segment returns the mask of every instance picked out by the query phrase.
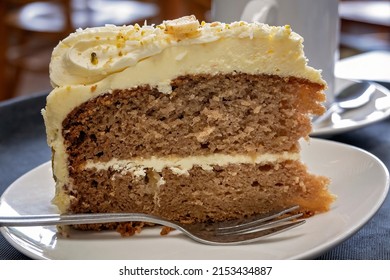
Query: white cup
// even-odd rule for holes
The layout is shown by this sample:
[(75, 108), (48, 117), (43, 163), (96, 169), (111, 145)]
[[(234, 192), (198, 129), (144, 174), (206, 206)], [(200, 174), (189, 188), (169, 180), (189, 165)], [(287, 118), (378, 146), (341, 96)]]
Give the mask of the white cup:
[(328, 84), (327, 95), (327, 106), (334, 100), (334, 71), (335, 63), (338, 58), (339, 26), (338, 4), (340, 0), (213, 0), (211, 12), (212, 20), (224, 22), (231, 22), (239, 20), (250, 22), (259, 22), (266, 23), (270, 25), (290, 25), (292, 30), (300, 34), (304, 39), (304, 49), (306, 57), (309, 59), (309, 65), (315, 68), (322, 70), (323, 77)]

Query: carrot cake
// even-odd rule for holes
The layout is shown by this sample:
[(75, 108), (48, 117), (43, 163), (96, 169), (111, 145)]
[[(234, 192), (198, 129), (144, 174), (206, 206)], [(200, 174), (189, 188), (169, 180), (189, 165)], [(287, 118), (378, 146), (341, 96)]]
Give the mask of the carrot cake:
[[(50, 76), (54, 89), (49, 95), (43, 114), (46, 126), (48, 143), (52, 150), (52, 162), (56, 188), (54, 202), (62, 213), (127, 212), (149, 213), (182, 222), (219, 221), (255, 214), (298, 204), (301, 211), (307, 216), (328, 210), (333, 199), (327, 188), (329, 181), (326, 177), (311, 174), (300, 158), (299, 139), (308, 137), (311, 130), (311, 116), (323, 114), (325, 81), (321, 77), (321, 72), (308, 66), (303, 51), (302, 37), (292, 31), (289, 26), (275, 27), (257, 23), (236, 22), (228, 24), (218, 22), (200, 23), (193, 15), (156, 25), (108, 26), (78, 30), (59, 43), (53, 52), (50, 67)], [(79, 225), (81, 229), (134, 228), (134, 224), (112, 224)]]

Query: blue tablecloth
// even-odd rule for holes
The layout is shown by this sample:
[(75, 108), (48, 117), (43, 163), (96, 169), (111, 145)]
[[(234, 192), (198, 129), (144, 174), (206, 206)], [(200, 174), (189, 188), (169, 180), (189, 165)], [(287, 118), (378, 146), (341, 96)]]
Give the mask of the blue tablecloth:
[[(39, 95), (34, 97), (9, 101), (0, 103), (0, 194), (2, 194), (11, 183), (19, 177), (33, 168), (49, 160), (52, 155), (47, 145), (43, 121), (40, 111), (45, 106), (45, 95)], [(371, 220), (353, 236), (321, 255), (317, 259), (390, 259), (390, 200), (388, 196), (383, 205)], [(383, 161), (386, 166), (390, 169), (390, 118), (363, 128), (350, 132), (330, 137), (329, 139), (353, 145), (369, 151)], [(14, 248), (0, 234), (0, 259), (29, 259)]]

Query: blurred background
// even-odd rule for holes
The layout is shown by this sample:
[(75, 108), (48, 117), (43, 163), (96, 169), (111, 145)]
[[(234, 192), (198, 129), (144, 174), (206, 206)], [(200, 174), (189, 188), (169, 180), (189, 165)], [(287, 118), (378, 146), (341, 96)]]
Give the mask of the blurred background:
[[(142, 1), (122, 0), (54, 0), (50, 1), (16, 0), (0, 0), (0, 17), (1, 21), (0, 32), (1, 43), (0, 48), (0, 101), (22, 96), (28, 96), (50, 91), (51, 87), (49, 79), (48, 66), (52, 50), (60, 40), (76, 29), (81, 28), (111, 24), (121, 25), (138, 23), (142, 26), (146, 19), (148, 24), (158, 24), (167, 19), (173, 19), (181, 16), (193, 14), (200, 20), (210, 21), (211, 0), (146, 0)], [(340, 58), (345, 58), (368, 52), (390, 53), (390, 0), (370, 1), (340, 0), (339, 4), (340, 24)], [(390, 71), (390, 65), (382, 71)]]

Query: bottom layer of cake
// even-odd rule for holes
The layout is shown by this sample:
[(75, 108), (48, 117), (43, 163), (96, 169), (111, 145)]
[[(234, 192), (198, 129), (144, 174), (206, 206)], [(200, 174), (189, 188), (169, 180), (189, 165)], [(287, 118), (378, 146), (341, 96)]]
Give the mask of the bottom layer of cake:
[[(190, 223), (201, 221), (221, 221), (261, 213), (294, 205), (300, 205), (300, 211), (307, 216), (328, 210), (334, 198), (327, 190), (328, 179), (308, 173), (305, 165), (298, 161), (288, 160), (280, 163), (254, 164), (232, 164), (225, 166), (213, 166), (212, 170), (205, 170), (200, 167), (195, 166), (185, 174), (179, 175), (165, 167), (160, 173), (147, 168), (145, 176), (133, 175), (133, 173), (121, 173), (112, 169), (102, 170), (91, 169), (82, 171), (73, 178), (73, 186), (68, 185), (66, 192), (71, 198), (68, 211), (74, 213), (103, 212), (139, 212), (155, 214), (169, 219)], [(81, 225), (76, 228), (97, 230), (104, 229), (113, 229), (124, 224), (100, 224), (98, 225)]]

